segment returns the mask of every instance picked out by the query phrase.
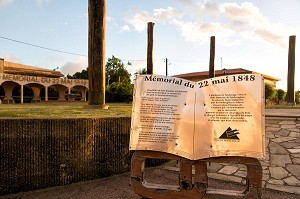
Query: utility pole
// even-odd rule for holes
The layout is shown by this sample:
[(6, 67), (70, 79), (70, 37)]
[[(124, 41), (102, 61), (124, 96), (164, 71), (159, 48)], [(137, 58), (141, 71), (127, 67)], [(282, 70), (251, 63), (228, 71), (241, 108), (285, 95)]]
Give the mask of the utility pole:
[(211, 36), (210, 41), (210, 52), (209, 67), (209, 78), (211, 78), (215, 77), (214, 63), (215, 57), (215, 36)]
[(295, 74), (295, 52), (296, 40), (296, 36), (294, 35), (289, 37), (289, 42), (288, 61), (288, 65), (287, 86), (287, 103), (290, 105), (294, 106), (295, 104), (295, 92), (294, 88)]
[(166, 76), (168, 76), (168, 61), (167, 57), (165, 61), (166, 63)]
[(147, 54), (147, 74), (153, 74), (153, 31), (154, 23), (152, 22), (148, 22), (148, 30), (147, 28), (148, 37)]
[(102, 105), (102, 109), (106, 109), (105, 102), (105, 44), (106, 22), (106, 0), (88, 0), (88, 23), (89, 21), (88, 30), (88, 68), (89, 90), (89, 105)]

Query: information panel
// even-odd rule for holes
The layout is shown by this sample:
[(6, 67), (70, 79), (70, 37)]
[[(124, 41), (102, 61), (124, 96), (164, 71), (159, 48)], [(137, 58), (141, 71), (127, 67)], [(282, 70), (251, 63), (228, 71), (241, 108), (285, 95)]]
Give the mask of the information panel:
[(259, 158), (264, 158), (265, 152), (265, 129), (264, 106), (264, 84), (263, 77), (259, 74), (241, 74), (219, 77), (205, 80), (198, 82), (194, 82), (178, 78), (172, 77), (153, 75), (142, 75), (138, 76), (135, 82), (130, 141), (130, 150), (149, 150), (165, 152), (181, 156), (193, 160), (204, 158), (220, 156), (243, 156)]

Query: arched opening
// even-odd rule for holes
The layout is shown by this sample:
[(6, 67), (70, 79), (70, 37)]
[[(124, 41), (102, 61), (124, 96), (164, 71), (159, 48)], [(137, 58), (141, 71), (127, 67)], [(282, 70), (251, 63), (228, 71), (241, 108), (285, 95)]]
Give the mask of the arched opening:
[(0, 100), (2, 100), (3, 99), (5, 95), (5, 91), (3, 87), (1, 85), (0, 87)]
[(66, 86), (58, 84), (54, 84), (56, 85), (52, 85), (51, 87), (56, 89), (54, 90), (58, 93), (58, 97), (57, 100), (62, 101), (66, 100), (65, 95), (67, 92), (68, 94), (68, 90)]
[[(57, 88), (55, 86), (52, 86), (48, 87), (48, 101), (57, 101), (59, 97), (59, 94)], [(45, 101), (45, 88), (41, 88), (40, 94), (41, 98), (41, 99)]]
[(71, 88), (71, 93), (75, 95), (75, 100), (78, 101), (86, 101), (87, 95), (87, 88), (83, 86), (73, 86), (75, 87)]
[[(26, 103), (31, 103), (31, 101), (33, 98), (33, 91), (31, 87), (27, 85), (24, 85), (23, 90), (23, 102)], [(21, 86), (19, 85), (17, 85), (13, 88), (12, 92), (12, 96), (16, 104), (17, 103), (21, 103)]]

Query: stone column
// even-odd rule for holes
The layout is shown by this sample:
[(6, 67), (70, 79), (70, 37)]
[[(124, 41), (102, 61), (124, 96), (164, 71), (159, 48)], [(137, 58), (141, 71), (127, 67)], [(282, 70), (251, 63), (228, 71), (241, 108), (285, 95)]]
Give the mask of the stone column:
[(81, 101), (87, 101), (86, 96), (86, 88), (84, 88), (82, 92), (82, 97)]
[(153, 31), (154, 25), (154, 23), (152, 22), (148, 22), (147, 37), (148, 40), (146, 41), (148, 42), (147, 47), (147, 74), (153, 74), (154, 70), (153, 69), (153, 39), (154, 36), (153, 35), (154, 29)]
[(45, 86), (45, 100), (47, 103), (48, 99), (48, 88), (49, 87)]
[(0, 58), (0, 73), (4, 73), (4, 59), (2, 58)]
[(40, 102), (41, 102), (40, 93), (40, 88), (38, 87), (33, 86), (30, 88), (32, 88), (34, 95), (34, 96), (31, 102), (33, 103)]
[(23, 104), (24, 102), (24, 85), (21, 85), (20, 94), (21, 94), (20, 99), (20, 103)]
[(106, 0), (89, 0), (88, 3), (88, 68), (89, 90), (89, 105), (101, 105), (103, 110), (109, 108), (105, 104), (105, 54), (106, 22)]
[(214, 78), (215, 76), (215, 62), (214, 64), (215, 58), (215, 36), (211, 36), (210, 41), (210, 52), (209, 67), (209, 78)]
[(2, 101), (3, 104), (13, 104), (15, 103), (13, 98), (12, 96), (12, 92), (15, 85), (16, 84), (12, 84), (10, 81), (10, 83), (6, 83), (2, 84), (3, 87), (5, 91), (5, 96), (3, 100)]
[(289, 37), (289, 42), (288, 61), (288, 67), (287, 86), (287, 104), (293, 106), (295, 106), (295, 91), (294, 87), (295, 83), (295, 51), (296, 39), (296, 35), (295, 37), (294, 35)]
[(61, 101), (65, 101), (66, 99), (65, 100), (65, 95), (66, 87), (60, 86), (55, 87), (57, 88), (59, 96), (58, 100)]
[(86, 101), (86, 89), (87, 88), (83, 87), (78, 88), (80, 89), (81, 95), (81, 101)]

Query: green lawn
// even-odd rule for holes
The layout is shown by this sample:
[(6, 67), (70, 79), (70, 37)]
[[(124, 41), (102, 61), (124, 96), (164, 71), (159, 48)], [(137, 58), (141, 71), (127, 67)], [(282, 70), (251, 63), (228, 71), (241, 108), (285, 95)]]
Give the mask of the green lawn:
[(15, 118), (19, 117), (36, 118), (57, 118), (80, 117), (93, 117), (114, 116), (131, 116), (131, 103), (127, 104), (128, 103), (108, 103), (109, 107), (107, 110), (103, 110), (100, 106), (88, 106), (88, 102), (69, 102), (49, 102), (35, 103), (13, 104), (0, 104), (0, 117), (6, 117)]
[[(67, 102), (69, 101), (61, 102), (54, 101), (52, 102), (33, 103), (15, 104), (0, 104), (0, 117), (6, 117), (15, 118), (19, 117), (36, 118), (57, 118), (80, 117), (92, 117), (115, 116), (131, 116), (132, 103), (108, 103), (109, 109), (105, 110), (101, 109), (101, 106), (94, 107), (92, 106), (88, 106), (88, 102)], [(266, 108), (292, 108), (287, 106), (276, 106), (266, 106)], [(300, 108), (300, 106), (296, 106), (295, 108)]]

